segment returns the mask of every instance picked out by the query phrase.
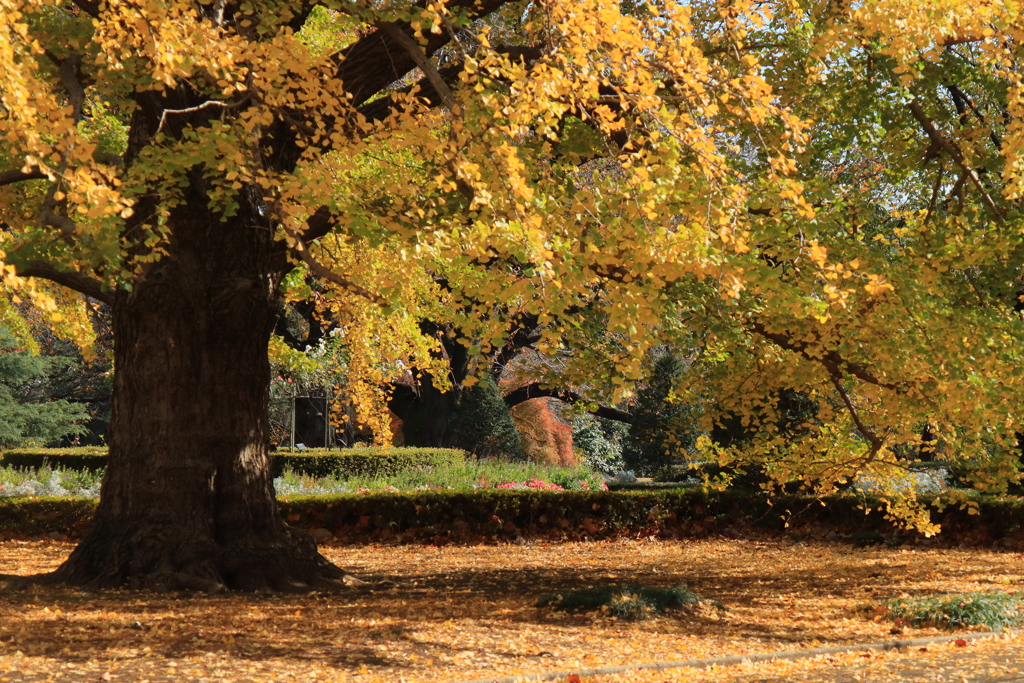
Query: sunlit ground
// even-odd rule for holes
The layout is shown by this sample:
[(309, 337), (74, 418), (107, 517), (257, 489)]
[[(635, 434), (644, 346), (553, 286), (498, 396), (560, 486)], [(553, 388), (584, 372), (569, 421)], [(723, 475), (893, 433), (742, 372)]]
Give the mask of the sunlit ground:
[[(708, 539), (685, 542), (620, 542), (457, 547), (400, 546), (326, 547), (323, 554), (365, 580), (394, 583), (368, 592), (302, 596), (217, 596), (131, 592), (86, 593), (52, 589), (4, 594), (0, 607), (0, 680), (178, 680), (323, 680), (454, 681), (526, 673), (786, 650), (939, 635), (936, 629), (908, 629), (894, 636), (892, 623), (865, 609), (891, 597), (949, 592), (1024, 589), (1024, 556), (1015, 552), (901, 548), (851, 548), (848, 544)], [(710, 603), (692, 612), (630, 624), (599, 614), (564, 614), (534, 607), (538, 595), (586, 586), (630, 583), (657, 586), (685, 584)], [(74, 546), (68, 543), (11, 541), (0, 544), (0, 572), (26, 574), (55, 568)], [(769, 668), (729, 670), (741, 680), (787, 676), (842, 664), (844, 659), (800, 664), (773, 675)], [(721, 680), (728, 673), (685, 670), (619, 680)]]

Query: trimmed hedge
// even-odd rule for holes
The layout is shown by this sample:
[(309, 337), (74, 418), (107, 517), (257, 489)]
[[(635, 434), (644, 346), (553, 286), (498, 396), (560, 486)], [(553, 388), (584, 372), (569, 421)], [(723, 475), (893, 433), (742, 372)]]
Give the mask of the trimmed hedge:
[[(888, 542), (894, 544), (922, 537), (918, 534), (896, 529), (877, 510), (866, 514), (862, 506), (874, 502), (856, 495), (839, 495), (818, 499), (796, 495), (778, 496), (771, 501), (764, 495), (748, 491), (710, 492), (695, 488), (643, 492), (495, 490), (357, 494), (309, 497), (289, 495), (278, 500), (281, 514), (289, 524), (310, 531), (326, 529), (343, 543), (494, 543), (526, 538), (558, 540), (604, 539), (620, 537), (673, 539), (717, 535), (738, 536), (786, 533), (801, 538), (845, 538), (856, 544)], [(976, 497), (979, 515), (952, 507), (933, 512), (933, 519), (944, 526), (939, 543), (976, 545), (997, 542), (1007, 548), (1024, 549), (1024, 500), (1013, 497)], [(0, 531), (21, 537), (55, 532), (76, 537), (88, 528), (95, 500), (53, 498), (49, 499), (0, 499)]]
[[(468, 454), (458, 449), (365, 447), (339, 450), (311, 449), (299, 452), (277, 451), (271, 454), (273, 476), (279, 476), (287, 469), (312, 477), (344, 476), (382, 477), (417, 468), (451, 465), (464, 461)], [(0, 455), (0, 465), (37, 468), (46, 466), (77, 470), (98, 471), (106, 466), (107, 449), (103, 447), (53, 449), (31, 448), (7, 450)]]
[(412, 469), (452, 465), (465, 461), (468, 455), (465, 451), (457, 449), (427, 448), (400, 448), (366, 447), (338, 450), (314, 449), (298, 452), (279, 451), (272, 453), (272, 465), (274, 476), (279, 476), (288, 468), (297, 473), (318, 478), (333, 476), (385, 477)]
[(47, 466), (79, 471), (96, 471), (106, 467), (107, 447), (51, 448), (24, 448), (7, 450), (0, 453), (0, 465), (22, 468), (38, 468)]
[(27, 536), (40, 536), (54, 532), (78, 538), (92, 527), (92, 520), (98, 500), (86, 498), (0, 498), (0, 531), (6, 535)]

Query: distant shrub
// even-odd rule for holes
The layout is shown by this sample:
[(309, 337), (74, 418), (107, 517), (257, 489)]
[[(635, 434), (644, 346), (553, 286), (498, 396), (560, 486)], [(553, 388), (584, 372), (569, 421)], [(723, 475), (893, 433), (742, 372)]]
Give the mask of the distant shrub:
[(649, 375), (639, 387), (631, 410), (632, 422), (622, 448), (622, 458), (626, 468), (639, 474), (648, 475), (655, 473), (673, 464), (674, 457), (693, 450), (698, 434), (698, 407), (677, 401), (674, 396), (674, 390), (681, 374), (685, 368), (685, 361), (672, 352), (666, 352), (655, 359)]
[(573, 447), (580, 453), (585, 464), (608, 475), (623, 471), (625, 467), (622, 455), (623, 442), (629, 429), (628, 424), (598, 417), (589, 413), (580, 415), (574, 415), (568, 420), (573, 432)]
[(968, 593), (891, 600), (883, 605), (889, 609), (888, 617), (893, 620), (901, 619), (910, 626), (917, 627), (927, 626), (952, 629), (983, 625), (992, 631), (1024, 624), (1023, 593), (1010, 594), (998, 592), (975, 592)]
[(0, 466), (0, 497), (98, 497), (103, 470), (74, 470), (46, 467), (34, 468), (28, 467), (22, 468), (4, 467)]
[(43, 468), (47, 467), (71, 470), (95, 472), (106, 468), (107, 448), (103, 446), (92, 446), (88, 447), (54, 448), (22, 448), (6, 450), (0, 453), (0, 465), (17, 468)]
[(457, 443), (467, 450), (481, 457), (505, 457), (524, 460), (526, 456), (523, 450), (520, 435), (509, 409), (495, 383), (490, 377), (485, 377), (467, 389), (463, 389), (451, 416), (447, 431), (450, 436), (448, 443)]
[(338, 450), (310, 449), (300, 452), (276, 452), (272, 454), (273, 476), (280, 476), (286, 471), (313, 477), (347, 477), (382, 478), (394, 476), (407, 471), (450, 466), (465, 462), (468, 454), (464, 451), (456, 449), (401, 447), (365, 447)]

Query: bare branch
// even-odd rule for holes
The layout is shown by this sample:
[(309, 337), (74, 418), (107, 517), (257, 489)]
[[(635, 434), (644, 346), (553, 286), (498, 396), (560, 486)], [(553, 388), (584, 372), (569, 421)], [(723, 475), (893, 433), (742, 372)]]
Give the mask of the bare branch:
[[(396, 95), (406, 94), (417, 89), (417, 96), (434, 107), (442, 103), (441, 94), (435, 90), (430, 79), (425, 76), (409, 86), (394, 90), (383, 96), (359, 107), (358, 111), (371, 121), (381, 121), (388, 117), (397, 105)], [(543, 56), (543, 48), (528, 46), (499, 46), (492, 49), (497, 53), (505, 55), (512, 61), (534, 62)], [(448, 84), (455, 82), (464, 68), (463, 60), (457, 59), (436, 70), (439, 76)]]
[(73, 4), (90, 16), (94, 18), (99, 18), (100, 2), (97, 0), (73, 0)]
[(877, 377), (862, 365), (845, 359), (835, 351), (827, 351), (810, 343), (796, 340), (783, 332), (769, 332), (761, 322), (753, 322), (750, 327), (754, 332), (771, 341), (782, 348), (798, 353), (808, 360), (819, 363), (824, 366), (830, 375), (842, 378), (847, 373), (867, 383), (892, 390), (898, 393), (905, 393), (908, 389), (908, 383), (894, 383), (886, 382)]
[[(52, 194), (48, 192), (47, 198), (42, 211), (38, 222), (41, 227), (50, 227), (58, 230), (66, 241), (73, 242), (77, 237), (79, 230), (75, 221), (68, 217), (56, 213), (46, 205), (51, 203)], [(50, 190), (56, 190), (58, 186), (56, 182)]]
[(394, 24), (389, 22), (377, 25), (384, 33), (406, 51), (413, 61), (424, 73), (429, 81), (441, 98), (442, 105), (455, 113), (458, 106), (450, 88), (438, 72), (436, 68), (414, 39)]
[(77, 122), (82, 116), (85, 98), (85, 92), (79, 80), (79, 72), (82, 60), (82, 54), (73, 54), (62, 60), (60, 64), (59, 79), (67, 94), (73, 109), (72, 119)]
[(830, 379), (840, 396), (857, 429), (871, 445), (871, 449), (868, 454), (869, 459), (879, 452), (884, 446), (884, 440), (874, 433), (861, 419), (859, 413), (842, 384), (841, 377), (838, 377), (834, 374), (830, 373)]
[(61, 285), (112, 306), (114, 302), (113, 292), (104, 288), (100, 281), (87, 275), (77, 272), (60, 270), (53, 265), (42, 261), (33, 261), (25, 266), (17, 268), (17, 275), (23, 277), (32, 277), (45, 279)]
[(215, 0), (213, 8), (213, 22), (215, 26), (219, 27), (223, 24), (225, 5), (226, 7), (226, 0)]
[(179, 109), (165, 109), (162, 111), (159, 123), (152, 137), (156, 137), (161, 131), (168, 114), (182, 114), (193, 113), (211, 107), (218, 106), (227, 109), (234, 109), (243, 106), (249, 102), (249, 98), (247, 97), (238, 102), (232, 103), (227, 103), (215, 100), (209, 100), (196, 106)]
[(333, 226), (334, 222), (330, 209), (326, 206), (321, 206), (306, 220), (306, 229), (301, 236), (302, 242), (307, 243), (312, 242), (329, 233)]

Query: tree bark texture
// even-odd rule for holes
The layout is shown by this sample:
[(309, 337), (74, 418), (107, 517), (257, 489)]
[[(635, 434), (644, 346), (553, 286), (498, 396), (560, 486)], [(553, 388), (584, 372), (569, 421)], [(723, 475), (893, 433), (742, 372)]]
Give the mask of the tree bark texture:
[(114, 402), (109, 441), (109, 460), (93, 530), (52, 577), (55, 581), (99, 587), (130, 586), (175, 589), (283, 590), (323, 586), (345, 575), (321, 556), (307, 533), (287, 527), (278, 514), (269, 463), (268, 391), (270, 375), (267, 346), (276, 318), (279, 253), (266, 226), (244, 218), (223, 223), (204, 211), (186, 207), (172, 214), (168, 254), (152, 265), (130, 291), (117, 291), (113, 309), (115, 348)]

